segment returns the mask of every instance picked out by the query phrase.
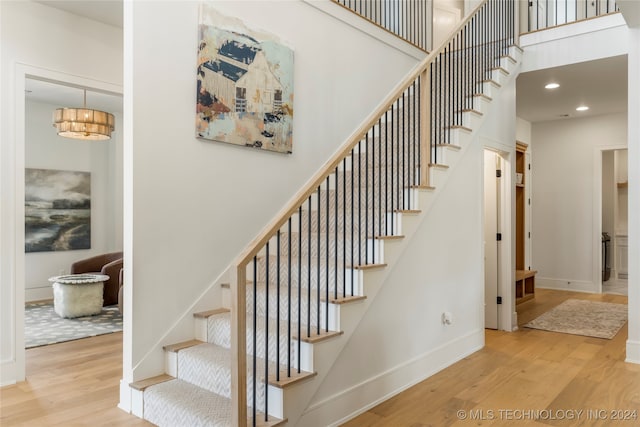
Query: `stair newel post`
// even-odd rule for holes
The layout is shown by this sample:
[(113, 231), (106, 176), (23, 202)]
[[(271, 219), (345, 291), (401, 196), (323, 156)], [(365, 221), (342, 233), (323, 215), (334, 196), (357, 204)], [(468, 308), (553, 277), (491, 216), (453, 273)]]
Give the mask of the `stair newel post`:
[(431, 162), (431, 151), (430, 147), (431, 135), (431, 112), (430, 102), (431, 98), (430, 77), (430, 67), (427, 66), (424, 71), (420, 74), (419, 97), (420, 115), (419, 119), (420, 151), (420, 185), (425, 186), (429, 186), (429, 165)]
[(230, 283), (231, 297), (231, 386), (232, 412), (232, 425), (242, 427), (247, 426), (247, 419), (246, 360), (247, 356), (246, 351), (246, 265), (241, 264), (231, 269), (231, 279)]

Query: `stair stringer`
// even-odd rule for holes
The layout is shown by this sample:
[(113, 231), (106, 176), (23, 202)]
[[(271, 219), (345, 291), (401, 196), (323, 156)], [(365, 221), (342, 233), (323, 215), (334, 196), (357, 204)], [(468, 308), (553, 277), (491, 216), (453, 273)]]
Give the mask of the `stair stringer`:
[[(366, 299), (355, 304), (349, 304), (342, 308), (340, 322), (343, 333), (340, 337), (313, 345), (314, 359), (314, 370), (317, 374), (314, 379), (286, 393), (284, 397), (285, 405), (285, 413), (289, 425), (302, 425), (306, 427), (327, 425), (327, 420), (314, 421), (311, 417), (305, 419), (304, 424), (298, 424), (302, 417), (311, 409), (309, 405), (353, 334), (388, 277), (391, 273), (396, 262), (407, 249), (415, 232), (426, 219), (431, 208), (441, 192), (446, 191), (448, 176), (456, 172), (456, 167), (471, 145), (480, 143), (480, 130), (486, 119), (492, 112), (495, 102), (491, 101), (481, 117), (475, 117), (473, 130), (460, 138), (460, 150), (448, 152), (447, 160), (448, 170), (439, 170), (434, 168), (430, 169), (431, 183), (435, 188), (431, 190), (419, 190), (419, 201), (417, 209), (421, 210), (419, 214), (403, 217), (403, 239), (385, 242), (385, 258), (386, 268), (364, 272), (363, 288)], [(511, 55), (517, 58), (517, 63), (509, 65), (509, 75), (501, 80), (505, 83), (516, 81), (522, 54), (519, 48), (513, 47)], [(501, 89), (493, 87), (492, 91), (495, 95)]]

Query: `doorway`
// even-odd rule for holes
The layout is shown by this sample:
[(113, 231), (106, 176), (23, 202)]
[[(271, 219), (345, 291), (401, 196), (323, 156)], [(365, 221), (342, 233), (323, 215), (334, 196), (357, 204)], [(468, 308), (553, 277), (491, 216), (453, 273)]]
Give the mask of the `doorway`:
[(499, 154), (494, 151), (484, 149), (484, 156), (484, 308), (484, 327), (490, 329), (498, 329), (500, 324), (500, 312), (498, 307), (502, 302), (500, 292), (500, 270), (501, 266), (500, 246), (502, 241), (501, 226), (501, 213), (502, 199), (501, 195), (502, 181), (502, 160)]
[[(22, 64), (17, 64), (14, 83), (15, 119), (12, 124), (12, 131), (15, 136), (13, 150), (15, 157), (11, 186), (12, 194), (10, 208), (15, 214), (12, 219), (15, 230), (25, 230), (25, 167), (48, 169), (72, 169), (64, 162), (72, 160), (55, 153), (40, 153), (33, 159), (27, 159), (26, 155), (29, 150), (27, 139), (31, 128), (27, 129), (28, 121), (26, 109), (29, 103), (27, 99), (28, 84), (34, 81), (79, 90), (79, 101), (74, 105), (60, 105), (66, 107), (77, 107), (82, 104), (82, 88), (109, 96), (118, 98), (121, 106), (122, 86)], [(25, 233), (17, 231), (11, 243), (13, 258), (7, 261), (13, 277), (12, 284), (13, 325), (12, 332), (14, 345), (12, 349), (14, 361), (12, 375), (16, 383), (25, 379), (25, 348), (24, 323), (25, 301), (32, 298), (41, 299), (46, 288), (27, 290), (27, 279), (31, 277), (32, 270), (26, 271), (30, 261), (25, 252)], [(107, 170), (104, 175), (116, 180), (111, 184), (106, 184), (106, 177), (103, 181), (104, 189), (111, 185), (120, 192), (119, 200), (120, 212), (122, 212), (122, 131), (119, 137), (110, 141), (118, 144), (106, 155), (111, 162), (119, 159), (119, 167)], [(55, 165), (47, 165), (47, 157), (56, 157), (62, 163)], [(104, 220), (122, 224), (122, 214)], [(106, 208), (107, 201), (103, 201), (100, 205), (94, 206), (95, 210)], [(52, 268), (50, 276), (58, 275), (60, 267)], [(115, 119), (122, 122), (121, 108)], [(56, 135), (49, 122), (45, 127)], [(88, 164), (92, 164), (94, 158), (83, 159)], [(113, 235), (104, 239), (113, 239)], [(118, 239), (122, 243), (122, 235)], [(103, 249), (96, 246), (96, 250)], [(50, 121), (51, 111), (48, 115)]]
[(602, 272), (602, 293), (622, 295), (628, 295), (628, 196), (627, 149), (602, 150), (602, 176), (601, 203), (602, 209), (601, 224), (602, 246), (601, 268)]

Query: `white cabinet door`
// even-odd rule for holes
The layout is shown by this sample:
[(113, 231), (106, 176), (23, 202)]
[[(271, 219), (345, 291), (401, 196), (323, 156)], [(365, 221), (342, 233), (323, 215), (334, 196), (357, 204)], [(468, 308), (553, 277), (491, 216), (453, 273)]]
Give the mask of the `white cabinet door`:
[(627, 237), (617, 237), (616, 248), (616, 263), (617, 277), (621, 279), (626, 279), (628, 276), (628, 242)]

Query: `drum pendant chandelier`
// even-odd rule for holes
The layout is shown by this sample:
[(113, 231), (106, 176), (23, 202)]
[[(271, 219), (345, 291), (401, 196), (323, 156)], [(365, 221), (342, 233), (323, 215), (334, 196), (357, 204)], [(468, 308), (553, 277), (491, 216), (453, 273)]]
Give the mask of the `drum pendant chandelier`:
[(84, 89), (84, 103), (83, 108), (59, 108), (54, 111), (53, 120), (53, 126), (57, 129), (57, 134), (63, 137), (84, 140), (107, 140), (111, 138), (111, 133), (114, 129), (115, 121), (114, 115), (103, 111), (95, 110), (86, 108), (86, 89)]

